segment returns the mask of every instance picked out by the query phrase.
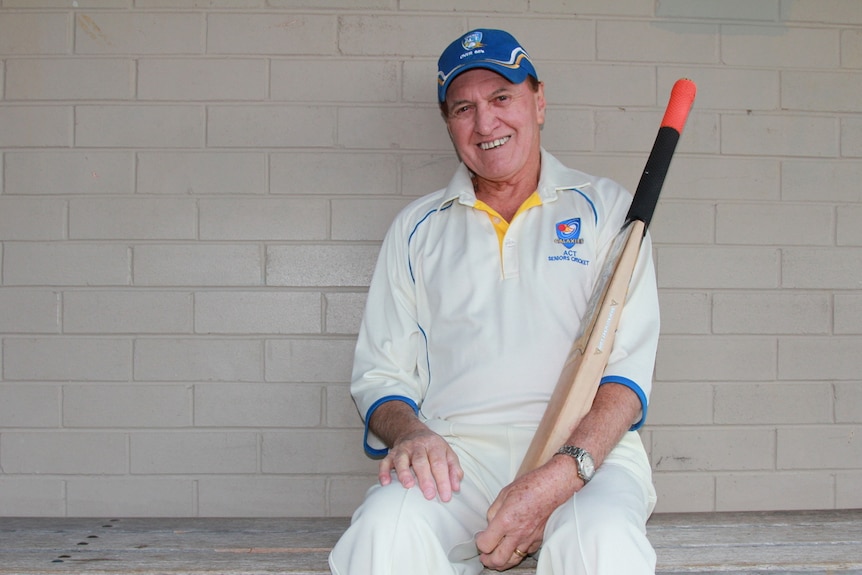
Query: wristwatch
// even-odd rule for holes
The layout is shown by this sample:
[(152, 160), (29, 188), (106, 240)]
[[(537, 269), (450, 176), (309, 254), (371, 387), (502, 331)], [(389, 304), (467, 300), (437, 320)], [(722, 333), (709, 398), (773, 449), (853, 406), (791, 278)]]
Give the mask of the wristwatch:
[(555, 455), (567, 455), (573, 457), (577, 464), (578, 472), (578, 476), (583, 480), (585, 484), (591, 480), (595, 472), (595, 463), (590, 453), (582, 448), (567, 444), (560, 448)]

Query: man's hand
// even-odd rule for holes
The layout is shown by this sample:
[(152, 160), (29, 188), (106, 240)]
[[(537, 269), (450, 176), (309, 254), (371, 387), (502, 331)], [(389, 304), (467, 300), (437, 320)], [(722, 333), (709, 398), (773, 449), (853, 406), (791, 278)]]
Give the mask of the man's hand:
[(453, 492), (459, 491), (463, 473), (458, 457), (446, 441), (417, 418), (410, 407), (399, 401), (391, 401), (380, 406), (371, 418), (371, 426), (375, 433), (390, 445), (389, 453), (381, 461), (379, 467), (379, 481), (383, 486), (391, 483), (393, 469), (400, 483), (406, 488), (410, 488), (417, 484), (425, 497), (430, 500), (437, 496), (444, 502), (451, 500)]
[(476, 543), (481, 554), (480, 559), (486, 567), (497, 570), (508, 569), (520, 563), (527, 554), (535, 553), (541, 545), (545, 526), (552, 512), (583, 486), (583, 481), (577, 477), (574, 461), (567, 457), (554, 457), (550, 462), (516, 480), (502, 490), (488, 511), (488, 527), (477, 536)]
[(453, 492), (460, 490), (460, 481), (463, 476), (463, 472), (456, 454), (442, 437), (426, 428), (402, 436), (390, 450), (387, 456), (379, 464), (379, 480), (382, 485), (390, 484), (392, 476), (391, 472), (394, 468), (399, 482), (406, 488), (410, 488), (417, 484), (428, 501), (438, 495), (443, 502), (450, 501)]

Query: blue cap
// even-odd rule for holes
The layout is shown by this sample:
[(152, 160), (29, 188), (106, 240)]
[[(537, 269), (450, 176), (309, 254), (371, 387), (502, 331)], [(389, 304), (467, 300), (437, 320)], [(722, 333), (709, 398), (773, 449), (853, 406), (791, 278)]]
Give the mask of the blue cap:
[(528, 74), (538, 80), (538, 76), (527, 52), (511, 34), (502, 30), (486, 29), (479, 29), (469, 32), (449, 45), (438, 59), (438, 102), (445, 102), (446, 92), (451, 81), (459, 74), (470, 69), (483, 68), (491, 70), (501, 75), (514, 84), (518, 84), (526, 80)]

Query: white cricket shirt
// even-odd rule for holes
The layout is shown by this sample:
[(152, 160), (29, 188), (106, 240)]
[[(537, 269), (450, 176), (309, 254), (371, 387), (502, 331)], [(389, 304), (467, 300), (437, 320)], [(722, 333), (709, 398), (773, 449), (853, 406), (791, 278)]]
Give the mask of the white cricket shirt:
[[(366, 423), (375, 409), (386, 401), (399, 400), (412, 405), (422, 419), (439, 419), (475, 424), (538, 425), (580, 325), (610, 243), (623, 224), (632, 196), (615, 182), (567, 168), (543, 149), (539, 187), (509, 224), (497, 220), (476, 200), (469, 171), (462, 163), (446, 188), (414, 201), (397, 216), (385, 237), (371, 284), (356, 348), (351, 393)], [(646, 413), (659, 331), (658, 299), (649, 236), (645, 238), (603, 381), (626, 384), (640, 397), (643, 410), (639, 428)], [(382, 442), (366, 431), (366, 450), (375, 456), (386, 452)]]

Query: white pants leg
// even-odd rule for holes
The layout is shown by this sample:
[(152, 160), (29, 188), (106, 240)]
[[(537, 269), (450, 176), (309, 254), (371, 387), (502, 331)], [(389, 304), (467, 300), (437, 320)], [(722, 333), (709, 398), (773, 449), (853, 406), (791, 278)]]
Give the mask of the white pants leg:
[(463, 491), (446, 504), (437, 499), (428, 502), (418, 488), (405, 489), (396, 481), (385, 487), (376, 486), (370, 490), (364, 503), (354, 515), (350, 526), (331, 553), (329, 561), (331, 572), (336, 575), (477, 575), (483, 568), (477, 556), (458, 562), (451, 562), (447, 552), (460, 544), (470, 542), (485, 523), (484, 515), (477, 513), (464, 503)]
[(651, 575), (655, 573), (656, 555), (646, 536), (645, 524), (655, 504), (655, 493), (651, 482), (649, 465), (639, 439), (635, 434), (628, 434), (598, 470), (590, 483), (553, 513), (546, 526), (543, 545), (538, 557), (537, 575)]

